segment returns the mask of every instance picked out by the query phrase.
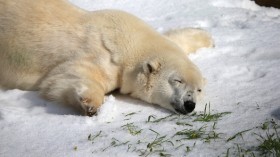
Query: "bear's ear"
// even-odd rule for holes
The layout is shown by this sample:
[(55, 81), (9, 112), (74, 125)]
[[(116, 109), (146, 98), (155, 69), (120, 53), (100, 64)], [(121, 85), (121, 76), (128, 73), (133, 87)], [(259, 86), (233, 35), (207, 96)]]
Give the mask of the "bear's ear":
[(158, 72), (161, 66), (161, 64), (156, 59), (154, 60), (145, 62), (143, 65), (143, 70), (145, 74), (149, 74)]

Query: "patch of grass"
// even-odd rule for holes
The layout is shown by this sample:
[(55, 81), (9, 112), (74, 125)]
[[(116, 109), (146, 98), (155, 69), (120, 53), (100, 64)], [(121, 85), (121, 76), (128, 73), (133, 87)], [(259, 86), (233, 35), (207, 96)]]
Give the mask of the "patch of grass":
[(185, 150), (187, 153), (191, 151), (190, 147), (188, 146), (186, 146), (186, 150)]
[(152, 117), (154, 119), (156, 119), (156, 116), (154, 115), (150, 115), (148, 118), (147, 122), (151, 122)]
[(109, 146), (108, 146), (102, 150), (103, 152), (109, 148), (112, 147), (116, 147), (128, 144), (129, 142), (130, 141), (122, 142), (120, 141), (115, 138), (112, 138), (112, 141)]
[(183, 144), (180, 145), (176, 147), (175, 146), (175, 150), (177, 150), (183, 146), (185, 145)]
[(228, 148), (226, 153), (226, 157), (229, 157), (229, 152), (230, 148)]
[(188, 153), (195, 147), (196, 143), (196, 142), (192, 145), (194, 146), (186, 146), (185, 148), (185, 152)]
[[(156, 123), (160, 122), (164, 120), (168, 120), (167, 119), (170, 121), (175, 120), (173, 119), (168, 119), (175, 116), (178, 116), (177, 114), (171, 114), (167, 116), (162, 118), (156, 119), (156, 116), (154, 115), (150, 115), (148, 118), (147, 122)], [(177, 117), (175, 117), (176, 120)], [(153, 119), (155, 120), (152, 120)]]
[(196, 119), (193, 121), (200, 121), (205, 122), (216, 121), (223, 116), (232, 113), (230, 112), (221, 112), (223, 113), (209, 114), (208, 114), (200, 116)]
[(232, 113), (230, 112), (225, 112), (213, 114), (210, 113), (210, 102), (209, 105), (208, 114), (206, 110), (207, 110), (207, 103), (205, 106), (204, 112), (203, 114), (199, 114), (195, 120), (194, 121), (208, 122), (212, 121), (216, 121), (223, 116)]
[[(129, 113), (122, 113), (126, 119), (124, 119), (125, 121), (130, 120), (131, 120), (132, 116), (136, 114), (137, 114), (137, 112), (131, 112)], [(140, 112), (142, 111), (138, 111), (138, 114)]]
[[(95, 151), (104, 151), (111, 152), (108, 149), (120, 146), (128, 152), (134, 152), (141, 156), (161, 156), (165, 157), (177, 155), (180, 156), (186, 155), (194, 149), (196, 142), (208, 144), (211, 142), (215, 147), (217, 141), (230, 146), (230, 148), (226, 148), (221, 156), (232, 157), (230, 156), (251, 157), (256, 157), (254, 155), (280, 157), (280, 149), (279, 128), (274, 121), (268, 121), (261, 124), (257, 127), (235, 133), (232, 137), (230, 134), (227, 138), (222, 138), (221, 133), (218, 132), (217, 125), (224, 115), (230, 114), (231, 112), (213, 113), (210, 113), (210, 103), (205, 105), (204, 112), (193, 112), (192, 114), (188, 115), (171, 114), (163, 117), (158, 117), (154, 115), (151, 115), (143, 120), (139, 126), (142, 124), (147, 125), (142, 129), (133, 123), (123, 123), (126, 124), (114, 130), (106, 132), (101, 132), (101, 131), (88, 135), (88, 141), (108, 140), (108, 143)], [(257, 138), (261, 144), (248, 147), (248, 143), (245, 142), (251, 132), (253, 132), (257, 129), (261, 131), (261, 135), (258, 135)], [(120, 131), (125, 132), (136, 137), (130, 136), (129, 141), (123, 140), (118, 140), (110, 135)], [(170, 125), (168, 132), (169, 134), (161, 134), (153, 129), (166, 124)], [(139, 112), (132, 112), (130, 113), (123, 113), (123, 119), (133, 119), (133, 116)], [(72, 147), (75, 151), (78, 150), (78, 146)], [(174, 133), (170, 133), (170, 129), (174, 129)], [(141, 138), (143, 137), (153, 137), (151, 138)], [(194, 142), (194, 146), (189, 142)], [(274, 130), (270, 129), (274, 126)], [(135, 136), (140, 134), (142, 136)], [(242, 140), (244, 135), (244, 139), (242, 142)], [(148, 127), (152, 129), (147, 129)], [(167, 132), (163, 130), (162, 132)]]
[(125, 117), (130, 116), (136, 114), (136, 112), (133, 112), (126, 114)]
[(168, 143), (172, 145), (173, 147), (174, 145), (174, 143), (169, 139), (168, 139), (166, 135), (162, 136), (157, 132), (151, 129), (148, 129), (151, 131), (155, 133), (156, 135), (156, 137), (152, 141), (147, 143), (146, 149), (142, 150), (138, 150), (141, 152), (140, 156), (146, 156), (156, 153), (160, 153), (157, 155), (162, 156), (171, 156), (171, 154), (166, 153), (166, 152), (163, 145), (164, 143)]
[(205, 142), (211, 143), (210, 142), (212, 141), (210, 140), (220, 139), (219, 135), (222, 133), (217, 133), (214, 131), (210, 131), (207, 135), (206, 133), (206, 137), (203, 138)]
[(170, 142), (173, 146), (174, 144), (172, 142), (166, 139), (166, 135), (164, 136), (160, 136), (159, 138), (158, 134), (155, 139), (149, 143), (148, 142), (147, 149), (151, 152), (157, 147), (162, 145), (162, 143), (166, 142)]
[(164, 157), (168, 157), (173, 156), (171, 154), (167, 154), (167, 153), (160, 152), (159, 155), (159, 156)]
[(202, 137), (205, 133), (205, 126), (202, 127), (197, 130), (191, 129), (185, 129), (178, 132), (176, 132), (175, 136), (177, 135), (184, 136), (183, 140), (184, 139), (197, 139), (202, 138)]
[(273, 128), (274, 132), (272, 133), (270, 133), (269, 129), (266, 133), (266, 136), (264, 137), (260, 135), (258, 135), (260, 143), (260, 144), (257, 148), (261, 153), (263, 155), (267, 155), (271, 156), (278, 157), (280, 156), (280, 140), (279, 135), (276, 128), (278, 126), (275, 124), (274, 123)]
[(194, 125), (184, 122), (176, 122), (176, 125), (188, 126), (192, 126)]
[(246, 157), (248, 156), (249, 157), (255, 157), (255, 155), (251, 150), (245, 149), (239, 146), (241, 145), (237, 144), (236, 143), (237, 151), (238, 149), (236, 156), (243, 157), (247, 156)]
[(271, 128), (275, 129), (280, 128), (280, 126), (276, 124), (276, 122), (272, 119), (270, 120), (268, 120), (261, 124), (262, 125), (255, 128), (261, 128), (263, 130), (269, 130), (267, 129)]
[[(115, 147), (121, 146), (123, 148), (128, 152), (132, 152), (136, 153), (140, 156), (148, 156), (153, 155), (166, 157), (175, 155), (172, 153), (179, 151), (185, 155), (193, 150), (197, 141), (209, 143), (217, 139), (221, 139), (220, 137), (221, 133), (216, 132), (216, 125), (222, 116), (223, 116), (232, 112), (214, 113), (210, 113), (210, 103), (205, 105), (204, 112), (194, 112), (188, 115), (173, 114), (169, 114), (163, 117), (158, 117), (155, 115), (151, 115), (140, 124), (148, 125), (150, 129), (145, 129), (148, 127), (141, 128), (136, 125), (132, 122), (128, 122), (123, 125), (116, 130), (108, 131), (111, 133), (99, 131), (93, 134), (88, 134), (88, 141), (92, 141), (92, 143), (98, 140), (107, 140), (108, 142), (106, 145), (94, 151), (103, 151), (109, 152)], [(164, 125), (169, 123), (174, 130), (174, 133), (163, 135), (153, 129), (160, 125)], [(113, 136), (112, 138), (111, 134), (118, 131), (127, 132), (127, 133), (136, 137), (132, 137), (128, 141), (124, 140), (118, 140)], [(139, 112), (131, 112), (129, 113), (122, 113), (123, 120), (133, 120), (133, 116)], [(144, 137), (144, 136), (153, 138), (144, 138), (140, 140), (140, 137)], [(190, 140), (193, 140), (194, 145), (190, 144)], [(207, 124), (203, 122), (212, 122)], [(142, 136), (135, 136), (140, 134)], [(225, 141), (225, 139), (221, 141)], [(152, 131), (149, 133), (147, 132)]]
[[(228, 148), (226, 152), (225, 157), (230, 157), (234, 156), (239, 157), (256, 157), (254, 153), (255, 152), (253, 152), (250, 150), (242, 148), (239, 144), (235, 144), (235, 146), (231, 148)], [(234, 151), (229, 151), (232, 150)]]
[(134, 136), (140, 134), (142, 130), (143, 129), (140, 129), (132, 123), (129, 123), (120, 127), (125, 128), (129, 131), (130, 134)]
[[(227, 139), (227, 142), (232, 140), (236, 138), (237, 136), (241, 136), (243, 139), (242, 134), (245, 132), (255, 129), (260, 129), (261, 132), (266, 134), (264, 136), (260, 133), (258, 134), (254, 133), (252, 134), (257, 135), (257, 139), (260, 143), (256, 146), (247, 147), (244, 143), (235, 144), (235, 146), (227, 149), (226, 156), (239, 156), (241, 157), (246, 156), (250, 157), (263, 156), (268, 157), (266, 156), (273, 157), (280, 157), (280, 137), (277, 130), (279, 127), (274, 120), (270, 120), (272, 121), (267, 121), (263, 123), (259, 126), (252, 129), (245, 130), (237, 133), (233, 136)], [(273, 131), (269, 131), (272, 127)], [(266, 130), (266, 132), (262, 131)], [(231, 152), (229, 151), (232, 150)]]
[(88, 141), (92, 141), (92, 142), (98, 137), (101, 135), (102, 131), (100, 131), (95, 135), (89, 134), (88, 137)]
[(242, 138), (243, 140), (243, 138), (242, 134), (251, 130), (253, 129), (249, 129), (247, 130), (241, 131), (232, 136), (225, 141), (228, 142), (234, 139), (238, 136), (241, 136)]
[(267, 121), (268, 122), (264, 122), (260, 128), (263, 130), (267, 130), (269, 128), (269, 124), (271, 124)]
[(173, 146), (174, 146), (173, 142), (167, 139), (166, 140), (166, 135), (164, 136), (158, 136), (161, 135), (157, 132), (151, 129), (150, 130), (155, 133), (156, 133), (156, 137), (155, 138), (152, 142), (148, 143), (147, 148), (150, 152), (154, 150), (153, 149), (157, 147), (158, 146), (162, 146), (163, 143), (169, 143)]
[[(204, 141), (205, 142), (206, 142), (210, 143), (212, 139), (213, 140), (221, 138), (218, 136), (222, 133), (217, 133), (214, 129), (210, 131), (206, 131), (206, 127), (208, 126), (203, 126), (196, 130), (194, 129), (185, 129), (178, 132), (175, 132), (177, 133), (173, 136), (179, 136), (177, 135), (183, 136), (183, 138), (179, 140), (176, 141), (179, 141), (187, 139), (189, 140), (194, 139), (200, 139)], [(215, 126), (215, 123), (214, 124)]]

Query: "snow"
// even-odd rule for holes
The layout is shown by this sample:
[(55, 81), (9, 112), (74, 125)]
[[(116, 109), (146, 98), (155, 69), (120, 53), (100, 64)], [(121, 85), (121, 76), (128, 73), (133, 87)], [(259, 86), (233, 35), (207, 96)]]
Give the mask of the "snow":
[[(154, 147), (154, 150), (164, 148), (163, 153), (175, 156), (225, 156), (228, 147), (232, 156), (237, 156), (237, 144), (246, 149), (257, 146), (259, 142), (253, 133), (262, 134), (266, 133), (257, 127), (272, 119), (278, 126), (280, 121), (280, 42), (280, 9), (259, 7), (253, 1), (245, 0), (206, 0), (202, 1), (192, 0), (175, 0), (171, 1), (165, 0), (108, 0), (104, 1), (92, 0), (69, 0), (73, 3), (87, 10), (95, 10), (111, 8), (125, 10), (139, 17), (161, 32), (176, 28), (193, 27), (203, 28), (211, 33), (215, 42), (215, 47), (210, 49), (201, 49), (190, 57), (195, 64), (200, 68), (207, 81), (205, 96), (202, 102), (197, 106), (196, 111), (200, 114), (204, 109), (205, 104), (211, 104), (211, 113), (232, 112), (223, 116), (216, 122), (194, 122), (195, 116), (182, 116), (174, 115), (158, 123), (153, 123), (152, 121), (170, 115), (170, 112), (158, 107), (115, 93), (107, 97), (105, 102), (98, 112), (98, 116), (88, 117), (80, 115), (73, 109), (41, 99), (36, 92), (23, 91), (17, 90), (0, 91), (0, 156), (6, 157), (19, 156), (58, 156), (139, 156), (146, 149), (146, 155), (159, 156), (159, 152), (150, 153), (146, 146), (158, 137), (166, 135), (164, 139), (170, 141)], [(201, 139), (186, 140), (180, 141), (181, 136), (174, 136), (175, 133), (184, 129), (197, 129), (204, 126), (206, 132), (216, 131), (222, 138), (213, 140), (209, 143)], [(225, 141), (239, 132), (248, 129), (253, 129), (242, 134), (244, 138), (238, 137), (228, 142)], [(185, 126), (174, 124), (177, 122), (186, 122), (193, 126)], [(131, 127), (135, 132), (141, 130), (141, 133), (130, 132)], [(189, 152), (185, 151), (187, 146), (191, 148)], [(88, 138), (99, 134), (95, 139)]]

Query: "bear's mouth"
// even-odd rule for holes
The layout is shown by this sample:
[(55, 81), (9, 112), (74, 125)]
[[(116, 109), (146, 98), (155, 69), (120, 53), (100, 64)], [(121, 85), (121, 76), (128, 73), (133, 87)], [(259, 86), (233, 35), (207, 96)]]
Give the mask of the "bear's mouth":
[(174, 109), (176, 113), (183, 114), (185, 115), (189, 113), (186, 111), (186, 110), (179, 107), (180, 105), (177, 104), (173, 102), (170, 103), (171, 105)]
[(176, 109), (175, 107), (175, 111), (181, 114), (184, 114), (185, 115), (189, 113), (185, 110)]

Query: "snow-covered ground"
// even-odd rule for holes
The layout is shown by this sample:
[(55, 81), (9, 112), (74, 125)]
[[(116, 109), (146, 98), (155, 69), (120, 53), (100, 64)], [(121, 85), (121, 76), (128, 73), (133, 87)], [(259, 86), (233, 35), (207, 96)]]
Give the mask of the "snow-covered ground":
[[(165, 110), (131, 98), (117, 94), (108, 97), (105, 103), (99, 112), (98, 116), (92, 117), (81, 116), (73, 110), (41, 99), (36, 92), (31, 92), (16, 90), (0, 91), (0, 157), (29, 156), (27, 157), (50, 156), (54, 157), (69, 156), (81, 156), (85, 157), (90, 156), (165, 156), (227, 156), (237, 156), (242, 154), (260, 156), (256, 148), (260, 143), (258, 135), (263, 135), (268, 132), (273, 133), (273, 129), (266, 129), (266, 124), (280, 124), (280, 10), (271, 8), (258, 7), (254, 2), (247, 0), (205, 0), (201, 1), (195, 0), (120, 0), (69, 0), (75, 4), (88, 10), (95, 10), (110, 8), (125, 10), (141, 18), (161, 32), (171, 29), (190, 27), (197, 27), (205, 29), (211, 33), (215, 42), (215, 48), (209, 49), (201, 49), (195, 54), (189, 57), (198, 65), (207, 80), (205, 95), (203, 102), (196, 108), (197, 114), (188, 116), (174, 115)], [(220, 115), (219, 120), (214, 119), (199, 121), (207, 116), (202, 114), (206, 103), (211, 105), (211, 115)], [(191, 135), (186, 134), (191, 131)]]

